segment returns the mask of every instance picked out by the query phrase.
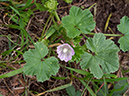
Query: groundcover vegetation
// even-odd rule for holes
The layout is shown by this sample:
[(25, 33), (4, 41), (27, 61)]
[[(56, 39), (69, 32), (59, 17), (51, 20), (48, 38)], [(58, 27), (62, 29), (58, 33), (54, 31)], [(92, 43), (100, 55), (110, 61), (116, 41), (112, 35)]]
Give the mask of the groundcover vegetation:
[[(66, 90), (64, 94), (60, 94), (60, 96), (85, 96), (87, 91), (87, 96), (122, 96), (123, 94), (126, 96), (126, 92), (128, 88), (128, 83), (127, 81), (128, 77), (118, 77), (116, 73), (121, 67), (121, 65), (119, 61), (119, 57), (118, 53), (121, 51), (126, 53), (129, 49), (129, 19), (127, 16), (123, 16), (120, 20), (120, 24), (117, 25), (117, 29), (119, 30), (120, 34), (106, 34), (94, 31), (95, 29), (96, 23), (93, 15), (90, 11), (91, 8), (95, 8), (96, 3), (87, 8), (80, 7), (72, 5), (69, 11), (69, 13), (61, 18), (58, 14), (57, 10), (58, 6), (58, 1), (54, 0), (41, 0), (40, 2), (36, 2), (36, 0), (28, 0), (23, 3), (18, 3), (17, 1), (9, 0), (4, 0), (0, 2), (5, 6), (2, 8), (7, 8), (7, 10), (12, 10), (7, 14), (10, 19), (12, 23), (3, 26), (11, 28), (19, 31), (19, 38), (15, 42), (11, 39), (10, 35), (0, 35), (0, 37), (7, 37), (11, 45), (9, 49), (1, 53), (1, 58), (0, 65), (3, 71), (7, 66), (5, 65), (8, 63), (14, 63), (12, 64), (18, 63), (20, 67), (16, 69), (11, 67), (12, 66), (8, 67), (13, 70), (9, 72), (3, 72), (5, 73), (0, 75), (0, 79), (7, 78), (14, 76), (21, 73), (24, 77), (24, 78), (29, 78), (29, 80), (36, 77), (36, 81), (42, 83), (51, 79), (54, 81), (58, 79), (60, 83), (63, 80), (69, 80), (65, 84), (44, 90), (38, 91), (37, 92), (30, 89), (27, 84), (23, 86), (24, 91), (21, 94), (21, 96), (28, 96), (30, 95), (39, 96), (41, 95), (46, 96), (45, 94), (62, 90)], [(47, 18), (46, 22), (43, 26), (42, 33), (41, 31), (40, 36), (36, 36), (36, 39), (33, 39), (27, 31), (26, 28), (30, 22), (29, 21), (32, 16), (34, 16), (34, 12), (38, 10), (39, 11), (45, 11), (49, 13), (49, 17)], [(74, 79), (81, 83), (77, 86), (84, 86), (82, 90), (76, 90), (73, 83)], [(65, 69), (69, 72), (69, 76), (66, 71), (62, 72), (67, 75), (62, 76), (56, 75), (60, 72), (60, 67)], [(110, 38), (106, 38), (110, 36), (111, 38), (119, 37), (119, 41), (115, 42)], [(73, 2), (72, 0), (64, 0), (64, 2), (69, 4)], [(82, 38), (86, 41), (81, 45)], [(11, 56), (11, 59), (6, 60), (7, 56)], [(77, 68), (73, 67), (73, 63), (78, 66)], [(23, 59), (17, 60), (20, 56)], [(13, 47), (18, 46), (18, 50)], [(11, 55), (15, 52), (16, 56)], [(106, 24), (108, 25), (109, 21), (107, 20)], [(82, 77), (75, 75), (76, 73)], [(25, 66), (20, 66), (23, 64)], [(26, 84), (28, 81), (26, 79)], [(129, 70), (125, 70), (128, 72)]]

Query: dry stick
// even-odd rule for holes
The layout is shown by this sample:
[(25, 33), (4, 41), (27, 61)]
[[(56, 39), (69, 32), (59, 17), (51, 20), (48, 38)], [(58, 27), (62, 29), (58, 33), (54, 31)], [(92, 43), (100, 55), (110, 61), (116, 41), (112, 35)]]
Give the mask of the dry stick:
[(123, 75), (121, 71), (121, 66), (117, 72), (117, 77), (123, 77)]
[(28, 30), (31, 22), (33, 18), (33, 16), (32, 16), (29, 21), (26, 28), (26, 31), (29, 33), (28, 31), (30, 30)]
[[(128, 90), (122, 95), (125, 96), (128, 94), (129, 90)], [(129, 82), (128, 81), (128, 83), (129, 83)]]
[(9, 13), (5, 13), (4, 17), (3, 15), (3, 20), (6, 25), (8, 25), (5, 20), (5, 18), (8, 14)]
[(8, 86), (5, 80), (3, 78), (4, 83), (9, 91), (14, 95), (14, 94), (10, 88)]
[(110, 33), (115, 34), (111, 28), (109, 26), (108, 29), (112, 32)]
[(102, 87), (103, 87), (104, 83), (102, 83), (102, 84), (97, 91), (97, 94)]
[(0, 2), (0, 4), (1, 4), (8, 7), (10, 5), (8, 3)]
[[(49, 48), (54, 47), (61, 45), (61, 43), (54, 43), (56, 44), (52, 44), (48, 46)], [(35, 48), (34, 45), (29, 45), (29, 48), (34, 49)]]
[[(19, 37), (20, 36), (11, 31), (7, 31), (10, 33), (15, 37)], [(20, 39), (21, 39), (21, 38), (20, 37)]]
[(14, 15), (13, 15), (9, 18), (8, 23), (9, 25), (12, 18)]
[(29, 91), (29, 89), (26, 90), (33, 96), (35, 96), (33, 93)]
[(28, 93), (29, 93), (33, 96), (36, 96), (34, 94), (29, 91), (28, 86), (26, 87), (22, 82), (20, 79), (17, 80), (21, 83), (24, 88), (25, 89), (26, 89)]
[(56, 44), (52, 44), (47, 47), (53, 47), (61, 45), (61, 43), (54, 43)]

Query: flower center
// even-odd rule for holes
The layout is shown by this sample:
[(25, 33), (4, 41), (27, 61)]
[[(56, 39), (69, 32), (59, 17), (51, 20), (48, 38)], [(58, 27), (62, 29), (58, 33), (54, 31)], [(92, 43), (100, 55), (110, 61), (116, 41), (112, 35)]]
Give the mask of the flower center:
[(64, 48), (63, 51), (65, 53), (69, 50), (66, 48)]

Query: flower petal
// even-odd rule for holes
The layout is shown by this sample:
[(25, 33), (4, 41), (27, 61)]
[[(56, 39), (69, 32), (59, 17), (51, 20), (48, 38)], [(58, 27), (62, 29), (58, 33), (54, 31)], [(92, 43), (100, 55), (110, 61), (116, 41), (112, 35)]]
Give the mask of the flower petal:
[[(72, 57), (75, 53), (73, 49), (69, 44), (65, 43), (66, 44), (59, 45), (57, 48), (58, 57), (59, 57), (61, 61), (65, 60), (63, 61), (67, 62), (72, 59)], [(64, 51), (66, 52), (62, 51), (65, 49), (66, 50), (67, 49), (69, 51)]]

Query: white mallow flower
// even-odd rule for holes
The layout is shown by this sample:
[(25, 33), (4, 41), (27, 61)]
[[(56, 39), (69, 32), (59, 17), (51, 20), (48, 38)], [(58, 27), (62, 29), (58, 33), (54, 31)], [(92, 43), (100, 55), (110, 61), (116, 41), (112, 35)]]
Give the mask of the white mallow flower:
[(57, 48), (58, 57), (59, 57), (61, 61), (65, 60), (63, 61), (67, 62), (72, 59), (72, 57), (75, 53), (73, 49), (69, 44), (65, 43), (66, 44), (59, 45)]

